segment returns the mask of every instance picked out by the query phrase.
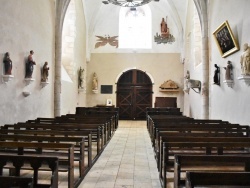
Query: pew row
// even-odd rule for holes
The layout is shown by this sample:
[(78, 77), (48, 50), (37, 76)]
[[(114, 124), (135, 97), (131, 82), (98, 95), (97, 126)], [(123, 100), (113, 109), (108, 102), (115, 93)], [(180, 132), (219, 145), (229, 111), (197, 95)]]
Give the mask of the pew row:
[[(12, 187), (17, 186), (17, 184), (21, 185), (23, 187), (27, 186), (27, 188), (30, 183), (34, 188), (36, 187), (40, 187), (57, 188), (58, 186), (58, 158), (56, 157), (33, 156), (10, 155), (2, 155), (1, 153), (0, 158), (0, 176), (4, 182), (4, 187)], [(48, 184), (40, 184), (38, 180), (39, 180), (39, 170), (44, 170), (40, 168), (46, 168), (46, 171), (50, 171), (50, 183)], [(21, 176), (21, 171), (24, 169), (28, 169), (26, 168), (30, 169), (31, 167), (33, 172), (31, 177), (32, 181), (31, 183), (30, 180), (29, 180)], [(3, 176), (3, 169), (8, 168), (10, 172), (9, 176)], [(4, 179), (3, 177), (8, 177)], [(1, 187), (3, 186), (1, 183)], [(11, 183), (12, 185), (8, 184)], [(8, 180), (9, 182), (6, 181)]]

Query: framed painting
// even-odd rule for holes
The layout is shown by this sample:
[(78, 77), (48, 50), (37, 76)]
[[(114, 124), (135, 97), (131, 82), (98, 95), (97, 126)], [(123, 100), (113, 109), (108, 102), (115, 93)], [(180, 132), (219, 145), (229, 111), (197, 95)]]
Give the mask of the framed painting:
[(215, 38), (216, 43), (219, 49), (221, 56), (224, 58), (239, 50), (239, 48), (238, 44), (235, 39), (231, 29), (229, 25), (228, 21), (226, 21), (220, 25), (213, 33), (214, 38)]

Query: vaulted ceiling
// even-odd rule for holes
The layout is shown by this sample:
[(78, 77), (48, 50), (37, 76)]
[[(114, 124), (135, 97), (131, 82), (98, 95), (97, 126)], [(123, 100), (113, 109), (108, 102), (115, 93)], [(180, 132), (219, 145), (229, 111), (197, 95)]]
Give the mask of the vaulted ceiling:
[[(85, 12), (86, 22), (88, 33), (88, 37), (90, 40), (88, 45), (93, 47), (94, 39), (95, 35), (101, 35), (108, 34), (102, 32), (108, 32), (109, 35), (117, 35), (119, 31), (112, 28), (118, 28), (117, 23), (119, 23), (119, 12), (121, 7), (111, 4), (104, 5), (101, 0), (83, 0), (84, 12)], [(151, 1), (148, 5), (151, 10), (153, 19), (152, 20), (152, 26), (155, 27), (159, 25), (162, 17), (167, 17), (170, 23), (170, 27), (174, 30), (175, 34), (178, 39), (178, 46), (181, 46), (182, 44), (186, 18), (186, 13), (188, 2), (187, 0), (160, 0), (159, 2)], [(154, 30), (153, 33), (154, 35)]]

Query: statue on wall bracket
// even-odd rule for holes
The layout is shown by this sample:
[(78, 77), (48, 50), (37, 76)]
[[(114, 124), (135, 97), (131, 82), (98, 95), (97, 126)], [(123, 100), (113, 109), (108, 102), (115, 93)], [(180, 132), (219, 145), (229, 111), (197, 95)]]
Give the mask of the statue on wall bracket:
[(34, 51), (32, 50), (31, 49), (30, 54), (28, 57), (28, 61), (26, 63), (26, 67), (25, 78), (32, 78), (33, 70), (34, 69), (33, 66), (36, 65), (35, 60), (34, 62), (33, 57)]
[(214, 79), (214, 84), (219, 85), (220, 85), (220, 67), (216, 64), (214, 64), (215, 68), (216, 68), (214, 72), (214, 74), (213, 81)]
[(242, 80), (244, 82), (249, 86), (250, 86), (250, 48), (248, 44), (249, 43), (245, 43), (243, 46), (243, 52), (240, 59), (241, 69), (241, 76), (237, 78), (239, 79), (237, 80)]
[(163, 17), (160, 25), (161, 30), (161, 34), (159, 35), (157, 32), (156, 35), (154, 37), (154, 41), (158, 44), (164, 43), (162, 44), (170, 43), (170, 44), (175, 41), (175, 39), (173, 35), (171, 34), (170, 33), (168, 26), (164, 18)]
[(3, 60), (4, 66), (4, 75), (11, 75), (12, 73), (12, 59), (11, 61), (9, 52), (6, 52)]

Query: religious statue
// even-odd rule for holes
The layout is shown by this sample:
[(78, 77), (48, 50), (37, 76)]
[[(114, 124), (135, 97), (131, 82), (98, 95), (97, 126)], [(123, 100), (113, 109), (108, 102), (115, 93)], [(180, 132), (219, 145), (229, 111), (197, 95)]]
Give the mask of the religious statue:
[(228, 61), (227, 64), (227, 66), (223, 68), (226, 70), (225, 76), (225, 80), (232, 80), (232, 76), (231, 78), (232, 73), (232, 69), (233, 69), (232, 65), (230, 61)]
[(216, 68), (214, 72), (214, 78), (213, 76), (214, 84), (219, 85), (220, 85), (220, 69), (217, 64), (214, 64), (215, 68)]
[(12, 59), (11, 61), (9, 52), (6, 52), (3, 60), (4, 66), (4, 74), (7, 75), (11, 75), (12, 67)]
[(30, 55), (28, 57), (28, 61), (26, 63), (26, 73), (25, 78), (32, 78), (33, 69), (33, 65), (36, 65), (35, 61), (34, 61), (32, 56), (33, 56), (34, 53), (32, 49), (30, 52)]
[(92, 86), (92, 90), (98, 90), (98, 79), (96, 73), (93, 74)]
[(246, 42), (243, 46), (243, 50), (244, 50), (243, 54), (241, 56), (241, 61), (240, 59), (241, 67), (241, 74), (244, 75), (250, 75), (250, 48)]
[(78, 89), (83, 89), (84, 88), (83, 83), (84, 85), (84, 68), (83, 70), (80, 66), (78, 77)]
[(48, 62), (45, 62), (42, 69), (42, 76), (41, 81), (43, 82), (47, 82), (48, 80), (49, 71)]
[(162, 18), (161, 27), (161, 36), (164, 37), (168, 37), (169, 33), (169, 29), (166, 22), (164, 18)]
[(170, 32), (166, 21), (163, 17), (162, 20), (160, 24), (160, 32), (158, 35), (158, 31), (154, 37), (154, 41), (158, 44), (162, 44), (161, 43), (165, 44), (170, 43), (170, 44), (175, 41), (175, 38), (174, 37)]

